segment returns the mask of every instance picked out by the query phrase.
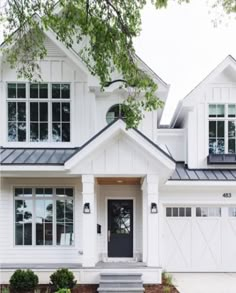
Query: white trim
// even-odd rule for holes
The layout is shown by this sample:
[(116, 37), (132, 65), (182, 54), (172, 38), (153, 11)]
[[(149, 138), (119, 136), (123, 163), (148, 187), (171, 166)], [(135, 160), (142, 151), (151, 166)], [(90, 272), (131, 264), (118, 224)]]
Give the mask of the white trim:
[(159, 161), (166, 167), (172, 171), (174, 171), (175, 167), (175, 163), (159, 150), (152, 145), (144, 138), (139, 134), (132, 129), (126, 130), (126, 124), (121, 120), (117, 120), (113, 125), (92, 141), (83, 149), (76, 154), (70, 159), (65, 163), (65, 169), (68, 170), (72, 169), (76, 165), (83, 159), (86, 157), (96, 149), (100, 147), (100, 145), (104, 144), (107, 140), (121, 133), (125, 134), (144, 149), (152, 156)]

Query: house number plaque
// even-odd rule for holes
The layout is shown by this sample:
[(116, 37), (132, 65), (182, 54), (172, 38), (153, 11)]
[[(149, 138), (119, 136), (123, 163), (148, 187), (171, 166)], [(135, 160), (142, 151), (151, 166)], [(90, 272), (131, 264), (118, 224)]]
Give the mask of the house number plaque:
[(232, 194), (230, 193), (224, 193), (223, 196), (225, 198), (231, 198), (232, 196)]

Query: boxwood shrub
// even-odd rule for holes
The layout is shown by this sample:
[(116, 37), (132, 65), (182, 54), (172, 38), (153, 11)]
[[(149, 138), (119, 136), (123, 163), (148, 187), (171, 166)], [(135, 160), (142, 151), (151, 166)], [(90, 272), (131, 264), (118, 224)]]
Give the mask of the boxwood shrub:
[(25, 270), (17, 269), (13, 274), (10, 279), (10, 287), (13, 292), (21, 293), (22, 292), (26, 293), (27, 292), (33, 292), (36, 288), (38, 284), (38, 276), (31, 270)]
[(65, 289), (71, 289), (76, 285), (76, 281), (73, 273), (67, 269), (65, 268), (61, 268), (63, 269), (59, 269), (50, 276), (50, 280), (51, 280), (50, 284), (51, 286), (54, 290)]

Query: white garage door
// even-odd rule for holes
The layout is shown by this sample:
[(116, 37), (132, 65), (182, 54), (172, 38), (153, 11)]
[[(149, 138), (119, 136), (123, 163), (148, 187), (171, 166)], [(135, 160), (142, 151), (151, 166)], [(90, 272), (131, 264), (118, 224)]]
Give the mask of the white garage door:
[(236, 272), (236, 207), (204, 206), (193, 207), (189, 206), (183, 207), (169, 206), (165, 208), (164, 223), (162, 239), (162, 265), (165, 270), (172, 272), (232, 272)]

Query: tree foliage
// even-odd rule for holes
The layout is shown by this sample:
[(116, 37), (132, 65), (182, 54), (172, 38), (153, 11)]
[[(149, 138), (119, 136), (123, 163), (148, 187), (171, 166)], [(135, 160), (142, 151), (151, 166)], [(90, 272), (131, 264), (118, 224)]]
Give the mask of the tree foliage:
[[(102, 90), (114, 82), (113, 78), (114, 72), (118, 72), (122, 80), (122, 86), (127, 88), (129, 93), (126, 103), (131, 111), (126, 112), (128, 127), (136, 127), (143, 116), (143, 110), (151, 111), (163, 106), (163, 102), (157, 97), (157, 86), (153, 79), (145, 72), (139, 68), (132, 40), (141, 33), (141, 11), (147, 3), (147, 0), (52, 0), (8, 0), (2, 16), (2, 21), (5, 27), (5, 41), (4, 52), (7, 60), (13, 68), (16, 68), (19, 77), (29, 80), (40, 80), (40, 69), (37, 61), (44, 58), (47, 54), (44, 44), (44, 30), (53, 30), (57, 37), (61, 41), (70, 49), (77, 43), (80, 49), (78, 53), (86, 64), (91, 74), (99, 77)], [(235, 0), (216, 0), (216, 4), (222, 6), (228, 12), (236, 12)], [(157, 9), (165, 7), (172, 0), (150, 0)], [(179, 3), (190, 1), (188, 0), (175, 0)]]

